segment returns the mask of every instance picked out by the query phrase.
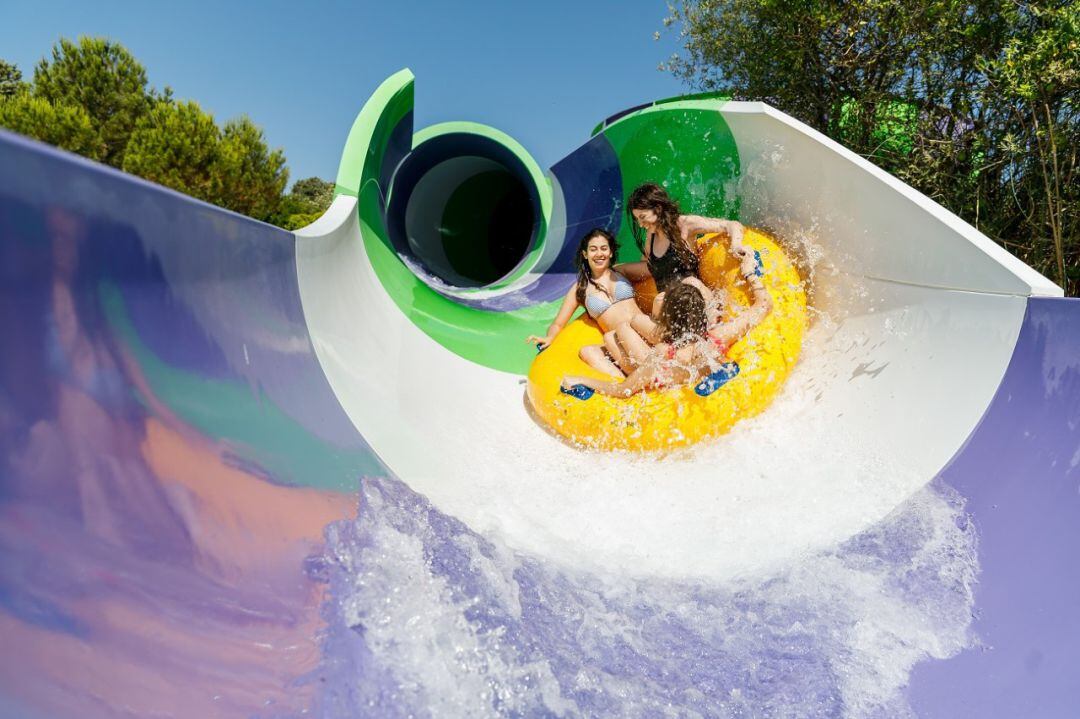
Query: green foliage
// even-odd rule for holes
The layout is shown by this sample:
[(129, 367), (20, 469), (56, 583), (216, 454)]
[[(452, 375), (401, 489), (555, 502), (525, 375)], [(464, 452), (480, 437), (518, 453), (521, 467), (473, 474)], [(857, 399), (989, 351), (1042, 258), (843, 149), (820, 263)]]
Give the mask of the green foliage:
[(48, 101), (23, 92), (0, 101), (0, 126), (95, 160), (100, 159), (104, 152), (104, 146), (90, 117), (81, 108), (63, 105), (55, 106)]
[(297, 181), (289, 194), (300, 200), (310, 204), (311, 212), (322, 212), (326, 210), (333, 200), (335, 187), (334, 183), (323, 180), (317, 177), (310, 177)]
[(121, 45), (106, 39), (81, 37), (77, 42), (62, 38), (52, 49), (51, 58), (37, 64), (32, 84), (23, 83), (18, 68), (0, 59), (0, 126), (107, 163), (141, 177), (260, 220), (287, 222), (292, 215), (321, 214), (324, 189), (316, 177), (298, 184), (300, 190), (290, 212), (282, 212), (283, 193), (289, 175), (283, 151), (269, 148), (261, 129), (245, 116), (228, 121), (222, 127), (194, 101), (176, 102), (169, 86), (160, 92), (148, 86), (145, 68)]
[(12, 96), (26, 89), (27, 84), (22, 81), (22, 74), (18, 67), (1, 59), (0, 60), (0, 99)]
[(218, 182), (215, 173), (219, 165), (221, 139), (220, 132), (212, 116), (202, 111), (197, 102), (160, 103), (138, 120), (127, 145), (123, 165), (125, 171), (209, 202), (218, 200)]
[(286, 216), (279, 222), (274, 223), (287, 230), (296, 230), (304, 227), (316, 221), (322, 215), (321, 211), (311, 213), (293, 213)]
[(1080, 145), (1080, 4), (1070, 3), (1055, 7), (1030, 6), (1027, 12), (1015, 11), (1012, 28), (1000, 54), (982, 61), (981, 68), (987, 79), (985, 96), (994, 98), (1010, 110), (1000, 119), (1002, 133), (996, 147), (1006, 167), (1005, 179), (1013, 193), (1014, 205), (1029, 227), (1040, 230), (1033, 240), (1039, 244), (1027, 251), (1037, 256), (1053, 255), (1057, 277), (1067, 290), (1080, 290), (1080, 163), (1077, 159), (1077, 149)]
[(123, 169), (144, 178), (257, 219), (268, 220), (276, 215), (288, 174), (281, 150), (269, 151), (261, 130), (245, 117), (227, 122), (223, 130), (219, 129), (212, 116), (202, 110), (197, 103), (168, 101), (158, 103), (139, 120), (128, 143)]
[(665, 67), (698, 89), (728, 93), (737, 99), (764, 100), (845, 144), (952, 210), (1073, 293), (1080, 289), (1080, 112), (1080, 4), (1073, 2), (1028, 2), (1020, 0), (919, 0), (907, 4), (883, 0), (799, 0), (690, 0), (672, 8), (666, 25), (680, 25), (684, 48)]
[(34, 70), (33, 93), (57, 106), (64, 105), (81, 107), (90, 116), (98, 130), (105, 148), (104, 162), (121, 168), (128, 139), (137, 122), (150, 108), (153, 96), (148, 89), (146, 72), (142, 65), (121, 45), (106, 39), (82, 37), (76, 42), (63, 38), (53, 47), (51, 61), (42, 59)]
[(222, 206), (261, 220), (269, 220), (276, 214), (288, 177), (284, 155), (280, 149), (269, 151), (261, 130), (245, 116), (227, 122), (224, 127), (215, 170), (217, 200)]
[(316, 177), (311, 177), (297, 181), (289, 194), (283, 197), (278, 214), (272, 221), (285, 229), (294, 230), (306, 226), (319, 218), (332, 203), (335, 185)]

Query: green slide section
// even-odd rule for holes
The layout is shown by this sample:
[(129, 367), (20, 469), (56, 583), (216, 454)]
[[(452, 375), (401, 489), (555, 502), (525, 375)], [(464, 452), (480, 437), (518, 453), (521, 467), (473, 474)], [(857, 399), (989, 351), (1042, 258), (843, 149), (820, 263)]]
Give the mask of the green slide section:
[[(614, 122), (602, 131), (619, 159), (623, 193), (623, 208), (634, 189), (646, 181), (661, 184), (678, 203), (684, 213), (738, 220), (740, 201), (734, 186), (741, 169), (735, 140), (720, 111), (726, 101), (714, 99), (680, 101), (668, 100), (630, 114)], [(625, 249), (636, 251), (629, 223), (624, 216), (617, 239)]]
[(413, 138), (413, 147), (415, 148), (440, 136), (460, 133), (482, 136), (500, 145), (511, 152), (526, 170), (536, 190), (540, 203), (540, 215), (537, 219), (539, 224), (532, 246), (520, 262), (514, 272), (485, 287), (484, 291), (496, 290), (507, 286), (519, 279), (532, 267), (543, 250), (543, 244), (549, 225), (552, 206), (552, 196), (550, 183), (539, 166), (525, 148), (508, 135), (494, 128), (477, 123), (464, 121), (456, 121), (437, 124), (417, 132)]
[[(557, 309), (555, 303), (537, 305), (510, 312), (492, 312), (465, 306), (434, 291), (412, 273), (394, 251), (384, 221), (379, 182), (384, 156), (393, 132), (412, 110), (414, 78), (411, 72), (404, 70), (386, 80), (364, 106), (349, 135), (337, 178), (337, 193), (357, 196), (362, 238), (369, 258), (381, 284), (404, 314), (426, 333), (446, 348), (471, 361), (499, 370), (521, 374), (526, 373), (536, 351), (522, 341), (530, 334), (543, 334)], [(436, 133), (450, 128), (445, 125), (416, 134), (414, 146)], [(550, 208), (550, 193), (548, 189), (545, 208)]]
[(394, 130), (414, 108), (414, 78), (410, 70), (404, 69), (384, 81), (368, 101), (355, 120), (345, 143), (336, 182), (335, 195), (343, 194), (357, 197), (364, 183), (380, 177), (383, 161)]
[(376, 182), (368, 182), (360, 192), (359, 207), (361, 231), (369, 258), (382, 285), (402, 312), (416, 325), (446, 348), (471, 361), (502, 371), (525, 374), (535, 354), (535, 349), (523, 342), (528, 334), (543, 334), (557, 310), (557, 303), (539, 304), (511, 312), (490, 312), (466, 306), (437, 293), (420, 280), (401, 261), (385, 237), (385, 228), (382, 224), (379, 205), (379, 190)]
[[(557, 311), (560, 300), (509, 311), (490, 311), (468, 306), (436, 292), (416, 276), (397, 256), (386, 228), (379, 180), (390, 138), (402, 122), (408, 122), (413, 105), (413, 74), (405, 69), (386, 80), (364, 106), (349, 135), (337, 177), (337, 193), (357, 196), (363, 244), (378, 278), (404, 315), (433, 339), (459, 356), (494, 369), (525, 375), (536, 353), (523, 339), (530, 334), (543, 335)], [(618, 157), (623, 197), (611, 199), (623, 203), (636, 185), (649, 181), (663, 184), (688, 213), (737, 218), (740, 203), (733, 187), (740, 171), (739, 156), (730, 130), (719, 111), (725, 100), (711, 99), (667, 100), (618, 119), (602, 130)], [(473, 123), (443, 123), (415, 133), (412, 148), (439, 135), (460, 132), (480, 133), (498, 142), (521, 159), (535, 183), (542, 205), (541, 227), (529, 252), (513, 274), (468, 295), (494, 291), (511, 283), (530, 269), (544, 249), (552, 203), (550, 184), (524, 148), (500, 131)], [(488, 231), (476, 225), (477, 193), (483, 194), (492, 179), (479, 175), (461, 186), (445, 207), (443, 221), (452, 234)], [(475, 269), (474, 263), (491, 260), (469, 255), (467, 244), (455, 245), (453, 237), (446, 237), (445, 250), (454, 268)], [(635, 246), (625, 219), (619, 230), (620, 241), (630, 250)], [(481, 205), (489, 208), (500, 199), (489, 196)]]

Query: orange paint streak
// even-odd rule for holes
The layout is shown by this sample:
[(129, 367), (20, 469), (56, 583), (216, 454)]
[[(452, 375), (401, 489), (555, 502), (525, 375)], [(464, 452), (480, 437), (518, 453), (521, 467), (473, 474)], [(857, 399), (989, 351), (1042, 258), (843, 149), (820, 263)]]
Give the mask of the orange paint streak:
[(142, 451), (145, 460), (172, 496), (170, 501), (184, 519), (201, 556), (215, 567), (229, 576), (271, 562), (279, 567), (290, 554), (300, 559), (323, 540), (322, 533), (327, 524), (344, 518), (356, 518), (357, 495), (305, 488), (279, 486), (226, 464), (213, 446), (171, 429), (159, 420), (151, 418), (147, 422)]
[(297, 682), (319, 668), (319, 643), (324, 624), (319, 612), (327, 588), (304, 576), (303, 559), (319, 550), (327, 523), (356, 516), (357, 495), (279, 486), (226, 464), (215, 445), (186, 431), (170, 429), (162, 420), (149, 419), (139, 451), (168, 494), (170, 505), (185, 523), (197, 553), (195, 568), (175, 567), (169, 581), (204, 581), (204, 576), (234, 588), (202, 605), (171, 596), (166, 584), (141, 583), (137, 560), (125, 571), (137, 573), (75, 595), (53, 597), (89, 634), (88, 640), (30, 624), (6, 612), (0, 612), (0, 636), (18, 651), (18, 661), (0, 663), (1, 693), (47, 715), (90, 717), (150, 716), (235, 717), (294, 715), (312, 707), (318, 684)]
[(77, 611), (95, 625), (93, 645), (82, 640), (29, 625), (0, 613), (0, 633), (9, 645), (19, 647), (19, 662), (0, 667), (0, 684), (5, 694), (49, 715), (75, 717), (158, 716), (197, 717), (241, 717), (283, 713), (293, 715), (312, 705), (314, 686), (296, 684), (296, 679), (317, 667), (317, 649), (313, 641), (318, 626), (314, 611), (304, 623), (288, 627), (264, 625), (243, 630), (208, 623), (198, 626), (153, 615), (151, 608), (134, 606), (131, 600), (86, 602)]

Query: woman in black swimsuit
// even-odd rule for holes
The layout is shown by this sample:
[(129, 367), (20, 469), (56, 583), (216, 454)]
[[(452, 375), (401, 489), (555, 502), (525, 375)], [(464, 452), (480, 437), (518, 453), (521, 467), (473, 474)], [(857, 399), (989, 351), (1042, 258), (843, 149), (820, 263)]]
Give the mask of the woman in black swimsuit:
[(651, 275), (656, 283), (658, 293), (652, 308), (652, 317), (640, 316), (631, 328), (654, 345), (659, 339), (656, 321), (660, 312), (666, 292), (680, 282), (692, 285), (698, 289), (712, 310), (710, 316), (712, 324), (718, 320), (716, 309), (718, 304), (711, 291), (702, 283), (698, 274), (699, 262), (694, 246), (697, 236), (707, 233), (727, 234), (731, 252), (740, 258), (748, 251), (742, 243), (744, 227), (736, 221), (681, 214), (678, 205), (660, 185), (647, 183), (635, 188), (627, 203), (627, 212), (635, 240), (643, 257), (643, 261), (618, 265), (615, 269), (634, 281)]

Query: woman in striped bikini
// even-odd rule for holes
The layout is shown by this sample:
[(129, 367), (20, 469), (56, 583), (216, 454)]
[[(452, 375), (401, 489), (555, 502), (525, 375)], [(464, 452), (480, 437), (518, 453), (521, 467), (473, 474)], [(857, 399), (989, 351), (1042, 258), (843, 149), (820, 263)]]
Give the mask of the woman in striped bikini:
[(525, 341), (537, 344), (539, 350), (546, 348), (571, 319), (577, 309), (582, 306), (604, 333), (603, 345), (588, 345), (579, 350), (581, 359), (596, 369), (618, 379), (624, 378), (637, 364), (616, 338), (616, 328), (623, 327), (620, 337), (638, 341), (633, 345), (641, 360), (650, 350), (639, 337), (631, 337), (632, 330), (626, 331), (639, 316), (647, 318), (634, 300), (634, 288), (626, 277), (611, 268), (618, 252), (618, 244), (612, 234), (602, 228), (593, 228), (581, 239), (574, 261), (578, 270), (577, 281), (568, 291), (557, 315), (544, 337), (531, 336)]

